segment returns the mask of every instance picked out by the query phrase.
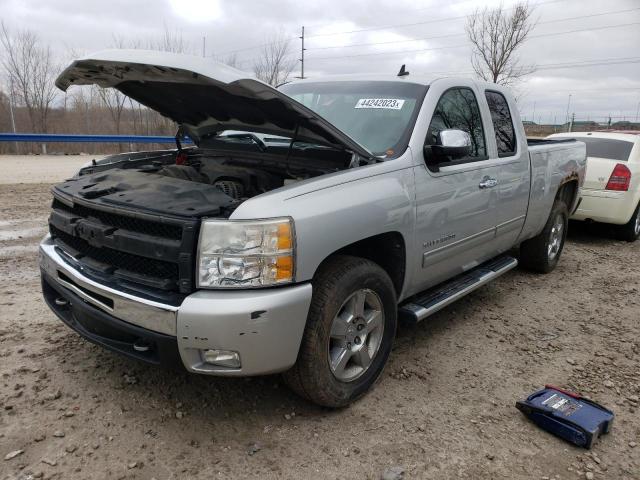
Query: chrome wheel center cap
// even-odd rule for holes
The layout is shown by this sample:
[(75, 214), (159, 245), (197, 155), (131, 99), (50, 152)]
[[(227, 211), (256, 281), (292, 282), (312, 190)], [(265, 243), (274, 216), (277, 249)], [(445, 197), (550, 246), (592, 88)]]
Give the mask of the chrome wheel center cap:
[(351, 326), (347, 329), (346, 336), (346, 341), (349, 343), (353, 343), (356, 335), (356, 328), (352, 326)]

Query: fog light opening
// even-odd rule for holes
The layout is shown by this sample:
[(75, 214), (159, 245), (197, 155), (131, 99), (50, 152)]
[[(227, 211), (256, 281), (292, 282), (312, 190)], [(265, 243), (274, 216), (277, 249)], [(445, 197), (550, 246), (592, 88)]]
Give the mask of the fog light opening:
[(202, 358), (205, 363), (212, 365), (229, 368), (241, 368), (241, 362), (239, 352), (216, 349), (204, 349), (206, 350), (201, 350)]

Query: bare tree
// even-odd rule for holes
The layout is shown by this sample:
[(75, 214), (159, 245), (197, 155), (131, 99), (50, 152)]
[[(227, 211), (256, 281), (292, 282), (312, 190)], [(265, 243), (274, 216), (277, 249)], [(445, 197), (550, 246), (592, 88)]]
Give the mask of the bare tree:
[(185, 41), (181, 33), (177, 31), (170, 31), (165, 23), (163, 34), (157, 38), (150, 41), (148, 46), (152, 49), (168, 52), (184, 54), (187, 53), (193, 53), (193, 48), (189, 43)]
[(296, 64), (296, 59), (291, 57), (291, 43), (290, 39), (282, 30), (271, 35), (267, 40), (261, 51), (259, 57), (255, 62), (253, 66), (254, 74), (263, 81), (273, 86), (279, 85), (287, 81)]
[(216, 58), (216, 60), (231, 67), (235, 68), (239, 68), (240, 64), (240, 62), (238, 58), (237, 53), (233, 53), (226, 56), (227, 57), (222, 57)]
[(4, 23), (0, 21), (0, 43), (4, 51), (0, 60), (8, 78), (8, 83), (11, 90), (10, 94), (20, 103), (26, 107), (33, 132), (46, 132), (48, 118), (57, 93), (54, 82), (58, 68), (54, 63), (53, 55), (49, 47), (42, 46), (36, 34), (28, 30), (24, 30), (12, 34)]
[(108, 110), (114, 125), (116, 135), (120, 133), (122, 115), (127, 97), (119, 91), (113, 88), (98, 88), (98, 94), (103, 104)]
[[(190, 50), (190, 46), (185, 42), (181, 33), (170, 31), (165, 23), (163, 34), (159, 36), (145, 40), (137, 39), (127, 39), (121, 36), (113, 36), (112, 43), (113, 48), (121, 48), (146, 49), (177, 53), (186, 53)], [(116, 134), (120, 134), (123, 114), (125, 110), (125, 105), (128, 101), (131, 111), (134, 115), (134, 131), (138, 131), (142, 123), (142, 107), (119, 91), (113, 88), (108, 88), (104, 89), (100, 88), (98, 92), (100, 99), (109, 112), (114, 125)]]
[(533, 10), (527, 3), (520, 3), (511, 8), (505, 10), (502, 6), (494, 9), (485, 8), (477, 11), (467, 19), (466, 32), (472, 44), (472, 66), (477, 76), (486, 81), (506, 85), (512, 85), (525, 76), (535, 71), (535, 66), (521, 64), (517, 55), (517, 51), (525, 41), (536, 23), (532, 18)]

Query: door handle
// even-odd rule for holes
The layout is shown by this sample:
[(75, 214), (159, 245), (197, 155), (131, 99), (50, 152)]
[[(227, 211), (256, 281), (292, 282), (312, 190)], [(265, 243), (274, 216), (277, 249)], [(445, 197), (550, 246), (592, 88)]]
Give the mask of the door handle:
[(479, 186), (480, 189), (484, 189), (491, 188), (495, 187), (498, 183), (498, 180), (494, 178), (488, 177), (490, 176), (485, 176), (480, 183)]

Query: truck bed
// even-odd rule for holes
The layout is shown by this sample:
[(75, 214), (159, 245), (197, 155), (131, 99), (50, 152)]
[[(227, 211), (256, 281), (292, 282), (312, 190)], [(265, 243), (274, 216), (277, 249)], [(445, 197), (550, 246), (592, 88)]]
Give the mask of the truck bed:
[(572, 138), (555, 139), (541, 138), (531, 138), (527, 137), (527, 143), (529, 147), (533, 147), (543, 145), (554, 145), (562, 143), (569, 143), (576, 142), (576, 139)]

